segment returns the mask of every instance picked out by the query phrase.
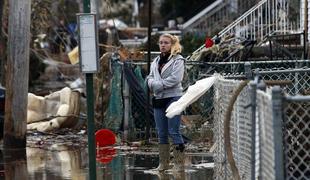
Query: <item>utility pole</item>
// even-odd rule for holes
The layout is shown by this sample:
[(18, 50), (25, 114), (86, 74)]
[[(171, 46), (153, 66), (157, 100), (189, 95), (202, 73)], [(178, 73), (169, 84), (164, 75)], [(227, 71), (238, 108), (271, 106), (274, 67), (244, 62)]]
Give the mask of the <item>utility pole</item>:
[(4, 26), (7, 21), (6, 20), (8, 16), (7, 13), (8, 13), (6, 9), (8, 3), (7, 1), (9, 0), (4, 0), (0, 1), (0, 83), (1, 85), (5, 85), (5, 75), (4, 66), (7, 58), (6, 51), (6, 40), (7, 38), (5, 37), (3, 32), (7, 31), (6, 30), (6, 26)]
[(98, 11), (97, 0), (90, 0), (90, 12), (95, 14), (99, 14), (97, 13)]
[(3, 22), (2, 20), (2, 16), (4, 9), (4, 1), (0, 1), (0, 31), (1, 29), (0, 34), (0, 85), (1, 85), (3, 81), (4, 69), (4, 62), (3, 64), (4, 60), (3, 53), (4, 52), (3, 49), (4, 49), (3, 40), (4, 39), (2, 33), (2, 26)]
[(9, 0), (9, 5), (8, 48), (7, 68), (6, 77), (6, 85), (5, 108), (4, 135), (3, 143), (5, 149), (26, 148), (26, 127), (28, 87), (29, 61), (30, 26), (31, 0), (24, 0), (20, 1), (16, 0)]
[[(147, 53), (148, 51), (147, 62), (147, 67), (148, 73), (150, 72), (151, 56), (151, 41), (152, 23), (152, 0), (149, 0), (148, 3), (148, 48)], [(146, 130), (145, 139), (147, 143), (149, 143), (150, 133), (150, 116), (149, 112), (150, 104), (150, 97), (149, 93), (150, 91), (148, 87), (147, 89), (147, 106), (145, 107), (146, 121)]]

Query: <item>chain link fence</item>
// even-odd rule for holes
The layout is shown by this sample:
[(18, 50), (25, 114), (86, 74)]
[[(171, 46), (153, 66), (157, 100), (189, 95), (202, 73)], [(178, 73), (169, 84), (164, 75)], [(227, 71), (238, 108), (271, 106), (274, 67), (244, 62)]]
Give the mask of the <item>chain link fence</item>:
[[(260, 78), (266, 80), (286, 80), (293, 83), (283, 86), (285, 91), (292, 95), (299, 93), (304, 94), (308, 94), (310, 90), (308, 90), (310, 85), (309, 72), (307, 69), (301, 69), (297, 70), (292, 68), (308, 66), (310, 60), (287, 60), (283, 61), (272, 61), (268, 62), (264, 61), (250, 62), (240, 62), (210, 63), (205, 67), (205, 63), (191, 62), (186, 62), (186, 73), (183, 83), (183, 87), (187, 88), (198, 80), (210, 76), (214, 73), (219, 73), (228, 79), (242, 79), (253, 78), (254, 74), (253, 69), (257, 69), (256, 74), (259, 74)], [(189, 128), (183, 125), (182, 132), (186, 135), (188, 134), (196, 139), (204, 139), (203, 133), (206, 129), (210, 130), (215, 129), (213, 133), (217, 134), (216, 138), (220, 138), (222, 137), (217, 135), (220, 133), (217, 127), (219, 122), (214, 121), (215, 117), (219, 110), (218, 108), (224, 109), (226, 102), (221, 103), (219, 108), (214, 102), (214, 97), (217, 96), (214, 88), (212, 88), (194, 103), (187, 108), (183, 113), (184, 117), (195, 117), (195, 119), (188, 123), (192, 126)], [(128, 113), (128, 132), (130, 135), (131, 140), (141, 140), (145, 138), (147, 133), (150, 135), (150, 138), (157, 138), (156, 135), (155, 125), (151, 116), (150, 121), (151, 128), (149, 132), (147, 132), (146, 125), (146, 107), (142, 105), (134, 96), (132, 91), (129, 87), (130, 94), (129, 97), (128, 112), (117, 113), (113, 113), (109, 115), (117, 115), (121, 118), (126, 117), (122, 114)], [(237, 151), (244, 154), (240, 156), (238, 162), (246, 163), (239, 166), (243, 166), (244, 172), (248, 172), (249, 155), (245, 155), (244, 153), (250, 150), (248, 149), (242, 150), (242, 148), (250, 148), (250, 143), (248, 133), (251, 126), (250, 121), (242, 120), (242, 123), (233, 121), (235, 123), (239, 123), (239, 126), (245, 126), (240, 129), (236, 129), (233, 125), (234, 133), (243, 133), (243, 136), (237, 137), (234, 141), (242, 141), (243, 145), (235, 147), (233, 148), (243, 151)], [(132, 71), (135, 75), (141, 87), (146, 92), (146, 86), (144, 81), (147, 69), (145, 62), (131, 62)], [(249, 112), (251, 108), (246, 109), (238, 109), (239, 113), (234, 113), (233, 116), (240, 117), (238, 116), (250, 117)], [(221, 99), (228, 96), (228, 98), (233, 90), (232, 87), (238, 86), (237, 85), (239, 81), (233, 81), (237, 84), (232, 84), (230, 90), (226, 89), (224, 92), (220, 92)], [(250, 104), (249, 99), (245, 99), (239, 102), (246, 106)], [(119, 87), (123, 88), (123, 81), (119, 77), (118, 82)], [(120, 101), (119, 108), (124, 107), (123, 101)], [(118, 124), (121, 130), (123, 126), (119, 119)], [(120, 95), (115, 97), (121, 100), (124, 98)], [(218, 157), (220, 163), (225, 157)], [(108, 121), (115, 122), (114, 118)]]
[[(224, 64), (220, 63), (214, 64), (212, 71), (200, 71), (198, 70), (205, 67), (198, 64), (193, 64), (187, 63), (187, 68), (183, 86), (186, 88), (198, 80), (209, 76), (216, 72), (222, 74), (223, 79), (219, 79), (211, 89), (194, 103), (185, 110), (184, 116), (198, 115), (194, 122), (199, 122), (200, 126), (195, 126), (190, 132), (202, 133), (206, 127), (212, 128), (215, 145), (214, 160), (215, 164), (214, 173), (215, 179), (230, 179), (235, 176), (236, 172), (232, 167), (235, 166), (240, 179), (310, 179), (310, 157), (309, 106), (309, 100), (308, 96), (302, 96), (296, 99), (295, 95), (309, 95), (310, 81), (309, 77), (310, 69), (304, 67), (309, 63), (308, 59), (299, 61), (259, 62), (246, 63), (242, 62)], [(153, 123), (149, 132), (145, 127), (146, 118), (145, 120), (146, 107), (142, 105), (129, 88), (129, 96), (128, 111), (122, 113), (127, 113), (129, 133), (132, 140), (140, 140), (145, 138), (148, 132), (151, 138), (156, 138), (156, 131)], [(231, 143), (231, 147), (227, 146), (227, 136), (225, 136), (225, 122), (226, 114), (231, 98), (244, 79), (254, 79), (251, 83), (242, 90), (234, 104), (229, 123), (229, 140)], [(132, 71), (136, 76), (141, 88), (145, 90), (144, 79), (146, 75), (145, 70), (145, 64), (136, 64), (132, 63)], [(283, 92), (293, 96), (284, 96), (278, 95), (278, 99), (275, 99), (276, 96), (270, 91), (268, 82), (274, 82), (287, 81), (281, 87)], [(124, 78), (118, 78), (118, 83), (119, 87), (124, 87)], [(227, 152), (230, 148), (232, 152), (232, 158)], [(256, 90), (258, 88), (267, 89), (266, 91)], [(117, 96), (119, 100), (125, 97)], [(231, 164), (230, 158), (235, 162)], [(281, 105), (281, 98), (284, 102)], [(125, 115), (119, 114), (118, 115), (125, 117)], [(232, 73), (227, 73), (229, 69)], [(112, 113), (114, 116), (118, 113)]]
[[(226, 128), (225, 127), (227, 112), (230, 108), (230, 102), (242, 81), (237, 80), (219, 79), (215, 85), (214, 106), (215, 110), (214, 119), (214, 135), (216, 143), (216, 148), (214, 156), (215, 164), (215, 179), (230, 179), (238, 174), (241, 179), (310, 179), (309, 154), (310, 150), (309, 115), (309, 96), (284, 96), (285, 89), (280, 89), (279, 87), (267, 88), (265, 91), (255, 90), (260, 84), (257, 77), (251, 84), (245, 87), (238, 96), (236, 101), (233, 106), (229, 122), (230, 129), (228, 130), (229, 138), (225, 135)], [(228, 153), (232, 148), (232, 156)], [(227, 145), (228, 140), (232, 145)], [(237, 167), (237, 172), (233, 167), (235, 166)], [(233, 162), (229, 159), (233, 158)]]
[[(190, 83), (195, 82), (193, 80), (202, 78), (210, 76), (215, 73), (218, 73), (228, 78), (238, 79), (242, 79), (246, 78), (247, 74), (253, 69), (257, 69), (260, 71), (271, 71), (278, 70), (297, 69), (309, 67), (310, 63), (310, 60), (276, 60), (272, 61), (250, 61), (242, 62), (244, 61), (230, 62), (207, 62), (187, 61), (187, 71), (188, 77), (191, 81), (189, 81)], [(185, 83), (188, 83), (188, 80), (186, 79)]]
[[(128, 102), (122, 101), (124, 111), (122, 116), (128, 123), (127, 129), (130, 135), (131, 140), (140, 140), (145, 138), (147, 133), (149, 134), (151, 139), (157, 138), (154, 119), (153, 118), (153, 114), (149, 112), (150, 118), (147, 120), (146, 116), (147, 108), (145, 104), (146, 102), (146, 97), (141, 97), (146, 95), (147, 90), (146, 88), (145, 79), (147, 75), (147, 66), (146, 62), (133, 62), (127, 62), (129, 69), (134, 75), (130, 77), (131, 81), (125, 80), (128, 75), (123, 73), (123, 80), (119, 79), (122, 89), (125, 89), (125, 83), (132, 83), (132, 81), (136, 81), (135, 85), (128, 88), (126, 93), (123, 91), (122, 97), (117, 97), (123, 99), (124, 94), (129, 94), (128, 98)], [(182, 133), (187, 136), (191, 136), (190, 139), (193, 137), (196, 139), (204, 139), (204, 134), (206, 133), (206, 129), (211, 131), (211, 126), (213, 118), (213, 92), (212, 87), (209, 94), (209, 92), (202, 96), (199, 100), (194, 103), (184, 111), (182, 119), (183, 119), (183, 124), (181, 128)], [(192, 73), (196, 70), (192, 71), (187, 71), (184, 78), (183, 86), (185, 92), (187, 87), (193, 84), (200, 78)], [(150, 121), (150, 132), (147, 132), (146, 124), (148, 120)], [(120, 129), (122, 129), (123, 124), (120, 124)], [(126, 105), (129, 108), (125, 108)], [(150, 108), (152, 108), (150, 103)]]
[[(183, 87), (186, 89), (200, 79), (211, 76), (214, 73), (219, 73), (229, 79), (244, 79), (253, 77), (253, 73), (251, 69), (257, 69), (259, 66), (259, 72), (262, 78), (266, 80), (288, 80), (298, 82), (288, 86), (288, 88), (291, 94), (295, 94), (300, 91), (297, 89), (302, 89), (304, 94), (308, 92), (307, 90), (309, 86), (308, 73), (303, 70), (305, 72), (287, 72), (284, 76), (282, 72), (289, 68), (302, 67), (306, 66), (310, 61), (308, 60), (288, 60), (284, 61), (273, 61), (268, 63), (264, 61), (258, 62), (241, 62), (209, 63), (207, 68), (204, 63), (200, 64), (196, 62), (186, 62), (186, 72), (183, 83)], [(185, 110), (183, 115), (188, 116), (195, 116), (195, 124), (201, 124), (209, 126), (207, 127), (212, 127), (214, 118), (213, 113), (214, 109), (213, 100), (214, 92), (212, 87), (210, 90), (194, 103)], [(129, 125), (130, 131), (135, 131), (138, 135), (134, 137), (142, 137), (146, 132), (146, 114), (145, 106), (141, 106), (141, 103), (133, 96), (133, 92), (129, 88), (130, 94), (129, 115)], [(132, 71), (135, 75), (141, 87), (146, 93), (146, 86), (144, 82), (146, 75), (147, 67), (145, 62), (131, 62)], [(201, 128), (205, 128), (207, 126), (197, 126), (190, 130), (201, 131)], [(150, 117), (150, 122), (154, 132), (155, 132), (154, 120)], [(249, 68), (244, 64), (248, 64)], [(274, 73), (278, 71), (280, 73)]]
[(284, 111), (284, 118), (283, 127), (285, 127), (283, 134), (283, 138), (285, 143), (284, 157), (285, 165), (285, 173), (286, 179), (296, 179), (300, 180), (305, 179), (310, 179), (310, 125), (310, 96), (304, 97), (300, 96), (298, 97), (287, 97), (286, 99)]
[(292, 69), (282, 70), (264, 71), (260, 71), (259, 73), (262, 77), (262, 79), (267, 80), (277, 81), (281, 80), (284, 81), (291, 82), (290, 84), (285, 87), (284, 88), (284, 89), (287, 93), (292, 95), (301, 94), (306, 95), (310, 93), (310, 78), (309, 74), (310, 72), (308, 68), (304, 68), (306, 69)]
[[(229, 177), (232, 177), (230, 168), (227, 162), (226, 147), (225, 149), (224, 142), (224, 126), (225, 110), (228, 108), (229, 100), (231, 97), (234, 90), (240, 83), (239, 81), (221, 79), (215, 84), (214, 89), (215, 87), (214, 102), (215, 100), (214, 109), (215, 109), (214, 116), (215, 121), (214, 122), (214, 130), (216, 146), (214, 157), (215, 166), (214, 173), (216, 177), (215, 179), (229, 179)], [(232, 139), (237, 139), (235, 131), (231, 131), (232, 135)], [(232, 124), (233, 124), (235, 116), (232, 116)], [(238, 146), (238, 143), (234, 144)], [(235, 157), (239, 158), (239, 155)]]

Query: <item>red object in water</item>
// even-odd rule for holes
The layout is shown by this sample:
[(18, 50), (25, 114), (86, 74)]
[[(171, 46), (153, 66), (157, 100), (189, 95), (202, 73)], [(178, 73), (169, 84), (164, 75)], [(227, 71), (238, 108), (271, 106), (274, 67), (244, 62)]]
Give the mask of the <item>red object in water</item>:
[(109, 146), (115, 144), (116, 140), (116, 136), (111, 130), (107, 129), (102, 129), (98, 130), (95, 134), (95, 138), (96, 146), (102, 147), (103, 146)]
[(111, 162), (114, 157), (115, 153), (116, 155), (116, 150), (112, 147), (106, 147), (102, 148), (98, 147), (96, 155), (96, 160), (104, 164), (109, 164), (107, 163)]
[(100, 129), (102, 130), (98, 130), (95, 134), (95, 140), (97, 149), (96, 154), (96, 160), (102, 163), (107, 164), (112, 161), (113, 158), (116, 153), (116, 150), (112, 147), (106, 147), (109, 146), (114, 145), (116, 141), (116, 136), (111, 130), (107, 129)]
[(205, 41), (205, 47), (207, 48), (212, 47), (214, 43), (212, 39), (208, 37), (207, 37)]

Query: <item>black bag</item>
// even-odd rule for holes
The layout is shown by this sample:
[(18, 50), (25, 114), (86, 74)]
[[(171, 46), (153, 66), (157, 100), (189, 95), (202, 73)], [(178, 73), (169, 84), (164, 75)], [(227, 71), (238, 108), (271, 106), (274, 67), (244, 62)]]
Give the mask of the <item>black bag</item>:
[(155, 97), (153, 97), (152, 100), (152, 104), (154, 108), (166, 108), (167, 104), (171, 101), (172, 97), (160, 99), (155, 99)]

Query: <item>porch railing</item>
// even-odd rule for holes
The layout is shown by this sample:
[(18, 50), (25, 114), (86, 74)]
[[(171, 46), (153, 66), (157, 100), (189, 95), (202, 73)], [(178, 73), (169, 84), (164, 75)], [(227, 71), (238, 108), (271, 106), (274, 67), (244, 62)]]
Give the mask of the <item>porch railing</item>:
[[(297, 32), (301, 32), (299, 24), (294, 25), (288, 21), (288, 3), (284, 0), (262, 0), (254, 6), (233, 22), (217, 34), (213, 39), (218, 38), (216, 37), (224, 38), (229, 35), (233, 35), (237, 37), (247, 39), (256, 40), (258, 44), (264, 41), (266, 37), (272, 34), (277, 33), (285, 34), (286, 33)], [(204, 44), (195, 51), (192, 54), (196, 53), (200, 51), (204, 48)], [(188, 59), (192, 56), (189, 56)]]

